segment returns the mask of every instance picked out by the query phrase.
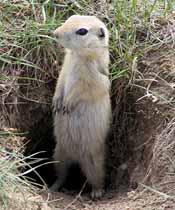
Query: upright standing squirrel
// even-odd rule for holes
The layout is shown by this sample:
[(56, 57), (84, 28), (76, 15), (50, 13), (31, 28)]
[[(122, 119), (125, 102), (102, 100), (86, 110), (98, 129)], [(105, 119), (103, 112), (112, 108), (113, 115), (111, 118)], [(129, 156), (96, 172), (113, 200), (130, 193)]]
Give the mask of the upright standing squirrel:
[(104, 190), (103, 190), (105, 171), (104, 165), (105, 153), (105, 139), (109, 130), (111, 114), (111, 106), (109, 93), (110, 89), (110, 82), (108, 76), (109, 53), (108, 48), (108, 31), (104, 23), (94, 16), (87, 16), (73, 15), (60, 27), (55, 30), (54, 34), (62, 46), (66, 48), (66, 53), (63, 66), (59, 76), (53, 100), (54, 114), (54, 134), (56, 138), (56, 147), (54, 152), (53, 159), (58, 162), (54, 164), (58, 176), (56, 182), (51, 186), (50, 190), (53, 191), (58, 190), (63, 184), (67, 175), (68, 169), (71, 163), (77, 162), (85, 175), (88, 182), (92, 187), (91, 197), (94, 199), (102, 197)]

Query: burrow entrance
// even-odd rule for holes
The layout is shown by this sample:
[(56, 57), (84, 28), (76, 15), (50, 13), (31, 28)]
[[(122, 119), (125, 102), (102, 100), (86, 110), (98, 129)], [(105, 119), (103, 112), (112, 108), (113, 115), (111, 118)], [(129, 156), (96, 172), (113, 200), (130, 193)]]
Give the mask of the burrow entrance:
[[(131, 92), (127, 86), (125, 81), (119, 80), (112, 83), (112, 92), (111, 96), (113, 115), (113, 120), (111, 126), (111, 130), (106, 140), (106, 174), (105, 187), (108, 191), (108, 189), (120, 189), (118, 188), (127, 189), (130, 184), (130, 172), (128, 166), (128, 162), (132, 157), (132, 150), (134, 142), (128, 141), (128, 136), (131, 131), (135, 129), (135, 118), (134, 101)], [(42, 179), (48, 186), (52, 185), (56, 178), (53, 163), (46, 163), (52, 161), (52, 157), (55, 144), (53, 133), (52, 113), (50, 109), (49, 111), (45, 113), (41, 119), (30, 128), (29, 133), (27, 137), (28, 141), (25, 152), (25, 156), (29, 156), (35, 154), (34, 157), (39, 160), (32, 164), (32, 167), (36, 167), (35, 171), (28, 174), (29, 177), (35, 182), (41, 184), (43, 183)], [(72, 165), (69, 171), (69, 174), (62, 189), (80, 191), (86, 179), (85, 178), (78, 165)], [(90, 187), (88, 184), (84, 191), (89, 191)], [(29, 164), (31, 161), (29, 159)]]
[[(167, 153), (174, 157), (174, 152), (173, 147), (165, 147), (164, 144), (174, 145), (174, 129), (173, 125), (174, 113), (174, 106), (173, 102), (174, 94), (174, 89), (169, 84), (174, 84), (174, 77), (170, 73), (174, 64), (174, 52), (170, 47), (168, 56), (163, 54), (168, 48), (157, 51), (153, 50), (145, 55), (145, 57), (138, 62), (138, 72), (142, 72), (144, 80), (136, 80), (134, 85), (128, 85), (128, 81), (123, 78), (115, 80), (112, 84), (111, 98), (113, 114), (113, 121), (111, 127), (111, 131), (106, 141), (106, 190), (112, 189), (119, 190), (124, 187), (127, 191), (131, 184), (136, 181), (145, 183), (151, 186), (155, 184), (159, 187), (161, 180), (166, 180), (167, 175), (167, 171), (171, 171), (171, 164), (167, 157)], [(53, 164), (44, 164), (50, 162), (55, 144), (53, 135), (51, 102), (55, 85), (53, 80), (51, 83), (45, 84), (30, 91), (30, 95), (36, 98), (43, 98), (45, 103), (36, 103), (32, 101), (26, 101), (25, 105), (19, 103), (17, 112), (14, 111), (14, 106), (9, 105), (5, 110), (3, 106), (4, 113), (11, 113), (6, 117), (10, 116), (11, 125), (5, 127), (16, 127), (20, 130), (29, 132), (26, 138), (28, 142), (24, 155), (28, 156), (39, 153), (33, 157), (42, 160), (32, 165), (36, 170), (39, 176), (33, 172), (28, 174), (33, 182), (42, 184), (41, 177), (49, 187), (55, 181), (55, 173), (53, 168)], [(85, 180), (85, 178), (77, 166), (71, 169), (66, 183), (64, 187), (68, 190), (80, 190)], [(155, 96), (159, 96), (156, 102), (153, 94), (146, 95), (149, 86), (150, 93), (155, 93)], [(155, 83), (155, 75), (159, 75)], [(167, 70), (163, 69), (166, 62)], [(25, 95), (26, 90), (21, 90)], [(163, 97), (167, 100), (162, 100)]]

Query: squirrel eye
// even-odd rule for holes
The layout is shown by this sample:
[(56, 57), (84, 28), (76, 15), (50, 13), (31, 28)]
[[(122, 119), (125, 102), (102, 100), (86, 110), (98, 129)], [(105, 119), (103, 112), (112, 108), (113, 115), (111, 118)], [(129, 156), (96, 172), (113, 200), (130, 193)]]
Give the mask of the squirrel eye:
[(76, 31), (76, 34), (81, 35), (86, 35), (88, 32), (88, 30), (84, 28), (80, 28), (80, 29)]

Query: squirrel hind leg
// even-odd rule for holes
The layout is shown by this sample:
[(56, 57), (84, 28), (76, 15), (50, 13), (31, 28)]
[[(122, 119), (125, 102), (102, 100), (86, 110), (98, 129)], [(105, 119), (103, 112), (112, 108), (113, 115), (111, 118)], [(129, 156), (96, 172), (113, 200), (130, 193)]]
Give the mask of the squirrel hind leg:
[(67, 177), (69, 168), (71, 164), (71, 162), (67, 157), (64, 151), (60, 148), (59, 144), (57, 144), (55, 150), (53, 157), (54, 162), (54, 166), (57, 178), (53, 185), (49, 188), (49, 191), (55, 192), (56, 191), (60, 190), (60, 189), (63, 185), (64, 184)]
[(93, 157), (89, 158), (85, 158), (81, 165), (83, 171), (85, 176), (86, 176), (88, 182), (92, 187), (92, 191), (90, 195), (93, 200), (98, 199), (99, 199), (103, 196), (104, 192), (104, 188), (103, 190), (104, 184), (104, 155), (103, 153), (99, 154), (98, 152), (98, 157), (96, 154), (94, 158)]
[(51, 192), (55, 192), (61, 189), (61, 188), (65, 182), (68, 172), (69, 164), (65, 162), (63, 164), (63, 162), (61, 163), (57, 163), (57, 165), (55, 167), (57, 178), (53, 185), (49, 188), (50, 193)]

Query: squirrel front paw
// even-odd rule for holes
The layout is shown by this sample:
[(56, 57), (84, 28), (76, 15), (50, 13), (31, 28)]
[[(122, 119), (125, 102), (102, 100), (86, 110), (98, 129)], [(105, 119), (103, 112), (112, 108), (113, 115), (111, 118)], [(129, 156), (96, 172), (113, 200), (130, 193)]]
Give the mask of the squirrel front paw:
[(54, 114), (56, 112), (60, 112), (63, 108), (63, 98), (62, 97), (54, 96), (53, 99), (52, 103)]
[(70, 114), (68, 113), (72, 112), (73, 108), (73, 105), (69, 103), (64, 103), (62, 97), (55, 97), (54, 95), (52, 104), (53, 108), (53, 112), (55, 112), (53, 113), (60, 112), (64, 115), (65, 114)]
[(62, 108), (63, 115), (64, 114), (70, 114), (73, 110), (73, 105), (66, 103), (65, 103)]

